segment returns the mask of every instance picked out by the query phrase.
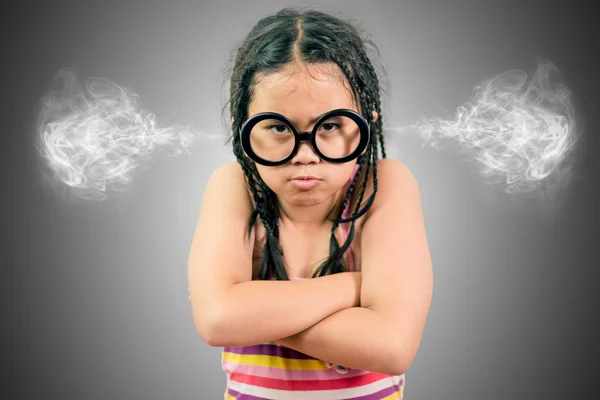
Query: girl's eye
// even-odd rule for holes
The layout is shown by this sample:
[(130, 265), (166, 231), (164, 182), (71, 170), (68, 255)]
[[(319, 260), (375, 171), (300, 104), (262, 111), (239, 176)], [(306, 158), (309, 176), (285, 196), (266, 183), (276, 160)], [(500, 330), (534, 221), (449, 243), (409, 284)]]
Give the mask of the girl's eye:
[(285, 133), (285, 131), (288, 127), (285, 125), (273, 125), (268, 127), (268, 130), (273, 130), (273, 128), (275, 128), (274, 132), (277, 133)]
[(331, 131), (335, 129), (340, 127), (340, 125), (333, 123), (325, 123), (321, 125), (320, 128), (322, 128), (326, 131)]

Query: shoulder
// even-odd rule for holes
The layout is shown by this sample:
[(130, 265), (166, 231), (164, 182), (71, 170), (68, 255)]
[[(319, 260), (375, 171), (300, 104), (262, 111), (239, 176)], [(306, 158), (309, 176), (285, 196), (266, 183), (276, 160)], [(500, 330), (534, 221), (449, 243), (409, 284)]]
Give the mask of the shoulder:
[(231, 179), (238, 179), (244, 175), (243, 171), (241, 167), (237, 161), (233, 161), (223, 164), (218, 167), (213, 171), (212, 176), (218, 176), (221, 178), (227, 177)]
[(236, 161), (232, 161), (221, 165), (214, 170), (209, 180), (217, 181), (219, 183), (223, 185), (231, 186), (231, 185), (239, 189), (241, 187), (247, 187), (245, 179), (245, 174), (240, 164)]
[(412, 177), (412, 173), (406, 165), (399, 161), (392, 159), (387, 158), (378, 160), (377, 166), (378, 172), (378, 178), (382, 181), (387, 181), (395, 179), (407, 178)]
[(241, 207), (250, 212), (253, 206), (251, 198), (251, 193), (246, 183), (244, 171), (237, 161), (232, 161), (219, 166), (213, 172), (210, 177), (206, 186), (205, 193), (210, 191), (215, 196), (225, 202), (235, 201)]
[[(409, 168), (404, 164), (397, 160), (385, 158), (377, 161), (377, 174), (378, 186), (376, 195), (368, 214), (372, 214), (382, 208), (392, 207), (389, 203), (399, 204), (397, 201), (402, 197), (410, 196), (414, 197), (415, 191), (418, 192), (418, 186), (415, 177)], [(370, 193), (372, 193), (372, 187), (373, 183), (371, 178), (369, 184)]]

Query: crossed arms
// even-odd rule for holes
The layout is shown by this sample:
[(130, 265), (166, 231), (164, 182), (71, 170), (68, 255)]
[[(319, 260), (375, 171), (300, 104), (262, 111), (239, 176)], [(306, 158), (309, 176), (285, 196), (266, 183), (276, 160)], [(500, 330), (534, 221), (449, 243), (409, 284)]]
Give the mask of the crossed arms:
[[(379, 190), (363, 228), (361, 246), (362, 272), (350, 272), (300, 281), (255, 281), (239, 279), (236, 284), (196, 292), (193, 300), (194, 316), (199, 333), (209, 345), (217, 347), (236, 347), (268, 342), (275, 342), (331, 363), (348, 367), (395, 375), (404, 373), (414, 358), (420, 343), (432, 296), (433, 276), (416, 181), (408, 169), (397, 161), (385, 159), (378, 163)], [(222, 229), (232, 229), (224, 222)], [(203, 274), (219, 274), (205, 270)], [(212, 301), (213, 307), (206, 307)]]

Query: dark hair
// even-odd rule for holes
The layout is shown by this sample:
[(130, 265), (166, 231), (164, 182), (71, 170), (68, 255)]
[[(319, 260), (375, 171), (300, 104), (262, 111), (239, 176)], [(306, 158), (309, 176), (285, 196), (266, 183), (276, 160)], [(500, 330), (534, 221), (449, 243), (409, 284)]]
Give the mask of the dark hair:
[[(231, 72), (229, 105), (230, 116), (234, 118), (231, 135), (226, 142), (232, 142), (233, 151), (245, 174), (245, 178), (256, 207), (248, 220), (248, 240), (258, 215), (266, 230), (267, 235), (260, 273), (260, 280), (268, 279), (270, 274), (278, 280), (288, 280), (283, 261), (283, 255), (279, 242), (279, 212), (275, 194), (262, 180), (253, 161), (244, 156), (239, 137), (240, 128), (248, 117), (248, 109), (256, 82), (256, 75), (274, 73), (293, 63), (303, 64), (334, 63), (340, 68), (351, 86), (353, 97), (360, 106), (362, 114), (370, 123), (371, 139), (366, 151), (358, 158), (359, 170), (352, 182), (333, 223), (330, 241), (330, 255), (315, 272), (313, 277), (344, 272), (343, 255), (353, 240), (355, 221), (370, 208), (377, 189), (377, 178), (378, 142), (381, 148), (382, 158), (386, 158), (382, 126), (379, 78), (366, 52), (365, 44), (369, 44), (378, 52), (377, 48), (370, 40), (362, 38), (356, 27), (340, 18), (314, 10), (300, 11), (295, 8), (284, 8), (276, 14), (263, 18), (255, 25), (235, 52), (234, 64)], [(350, 200), (356, 185), (360, 180), (362, 187), (356, 207), (349, 218), (342, 220), (341, 215)], [(340, 248), (334, 235), (339, 223), (352, 222), (345, 244)], [(363, 208), (359, 209), (365, 192), (371, 167), (373, 171), (374, 192)], [(379, 114), (377, 122), (372, 121), (372, 109)]]

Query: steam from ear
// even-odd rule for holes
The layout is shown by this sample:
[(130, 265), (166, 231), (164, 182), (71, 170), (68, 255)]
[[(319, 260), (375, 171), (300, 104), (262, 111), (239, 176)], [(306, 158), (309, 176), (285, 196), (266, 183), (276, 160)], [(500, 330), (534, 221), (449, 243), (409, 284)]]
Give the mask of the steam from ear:
[(85, 84), (85, 88), (80, 87), (74, 72), (68, 69), (62, 69), (56, 74), (54, 82), (59, 87), (42, 97), (37, 126), (37, 148), (53, 176), (72, 189), (73, 194), (84, 199), (105, 200), (107, 188), (130, 182), (133, 171), (148, 160), (149, 156), (165, 148), (171, 155), (176, 156), (189, 149), (197, 135), (187, 127), (175, 126), (161, 127), (154, 114), (142, 109), (137, 95), (111, 81), (101, 78), (89, 78)]
[(416, 124), (406, 128), (388, 128), (392, 130), (417, 132), (424, 140), (423, 146), (429, 145), (438, 149), (444, 144), (459, 144), (459, 151), (466, 152), (480, 167), (480, 172), (487, 177), (492, 177), (495, 183), (506, 183), (506, 193), (532, 192), (545, 182), (552, 188), (565, 183), (564, 179), (568, 170), (564, 164), (577, 139), (576, 127), (570, 90), (556, 79), (559, 71), (555, 65), (548, 61), (540, 62), (531, 80), (527, 81), (527, 74), (520, 70), (508, 71), (476, 87), (469, 102), (460, 107), (452, 119), (424, 118)]
[[(476, 87), (471, 99), (457, 110), (452, 119), (425, 118), (415, 124), (405, 127), (385, 127), (384, 130), (417, 133), (424, 141), (423, 146), (428, 145), (438, 149), (449, 143), (458, 145), (458, 150), (468, 154), (467, 160), (476, 161), (482, 174), (507, 185), (505, 190), (510, 193), (530, 192), (545, 184), (550, 191), (567, 183), (569, 155), (578, 137), (570, 90), (553, 77), (559, 70), (550, 61), (540, 62), (532, 79), (528, 81), (525, 72), (518, 70), (506, 72)], [(217, 139), (220, 135), (199, 134), (188, 127), (159, 125), (154, 114), (142, 109), (137, 95), (111, 81), (101, 78), (88, 79), (83, 90), (72, 71), (63, 68), (55, 77), (61, 88), (49, 92), (42, 100), (37, 125), (37, 147), (53, 177), (66, 185), (76, 196), (86, 199), (105, 200), (108, 188), (129, 183), (134, 170), (145, 165), (150, 157), (163, 148), (175, 156), (188, 151), (196, 138)]]

